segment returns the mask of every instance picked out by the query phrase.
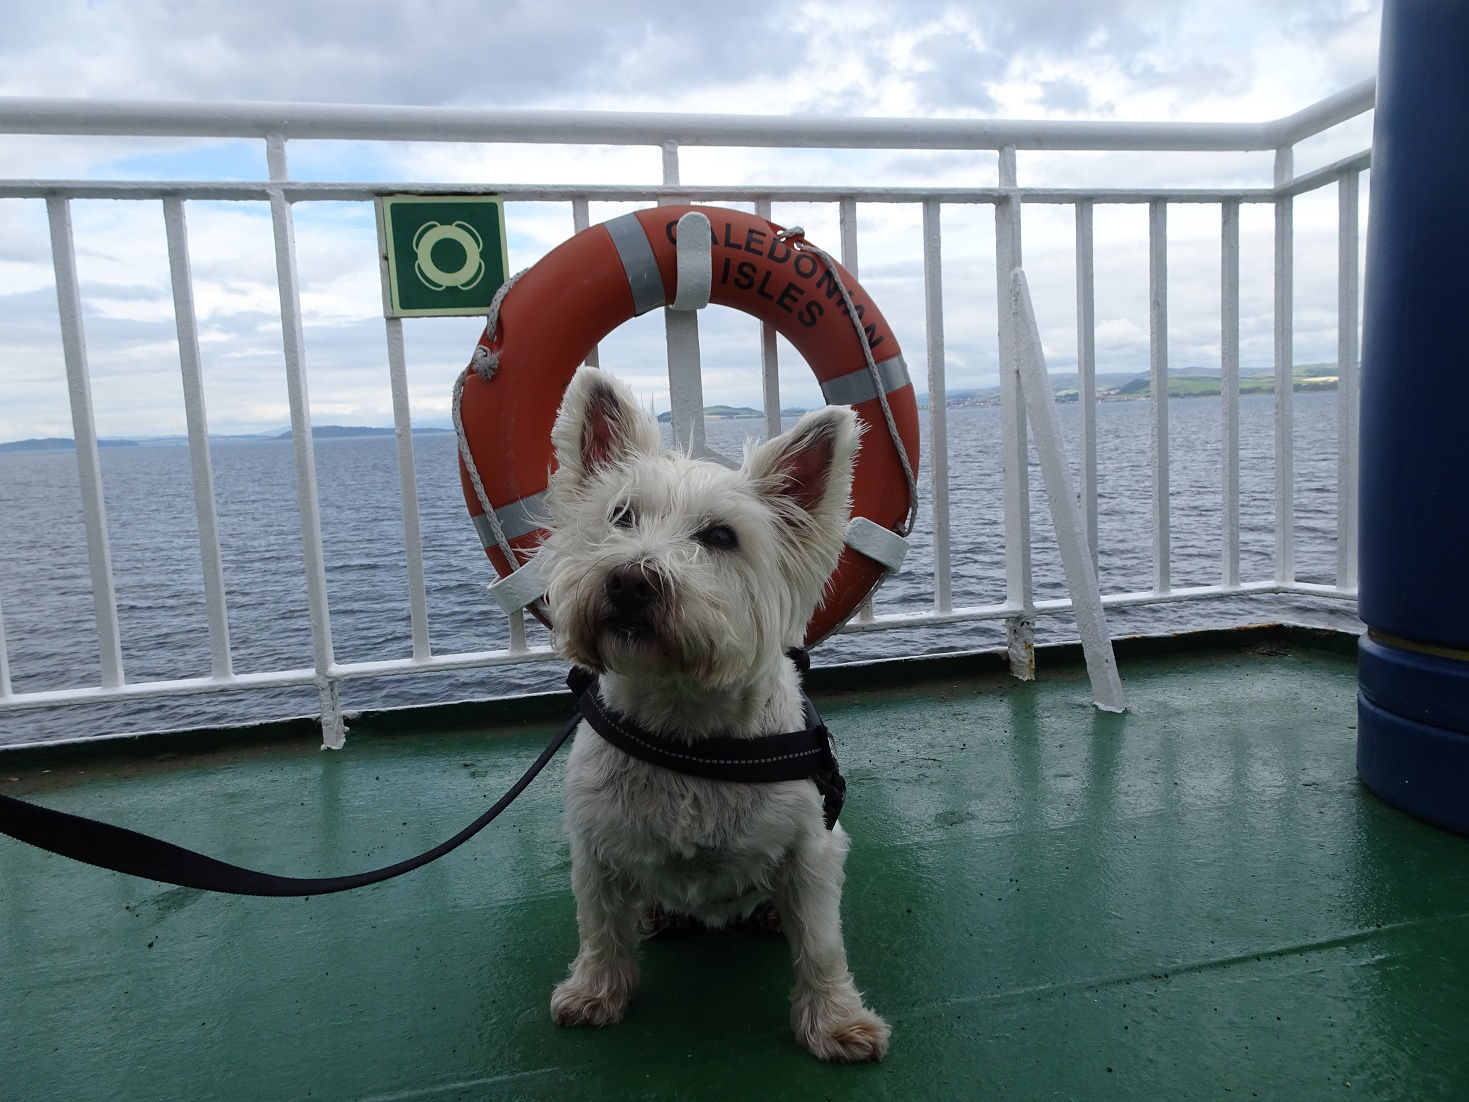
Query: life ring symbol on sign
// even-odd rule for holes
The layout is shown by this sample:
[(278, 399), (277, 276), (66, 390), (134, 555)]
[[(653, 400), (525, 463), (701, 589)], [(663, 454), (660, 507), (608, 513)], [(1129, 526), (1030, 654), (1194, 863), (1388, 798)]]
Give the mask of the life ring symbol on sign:
[[(484, 277), (486, 266), (483, 257), (483, 239), (475, 228), (467, 222), (457, 221), (446, 225), (433, 220), (423, 224), (415, 233), (412, 244), (416, 254), (415, 271), (420, 281), (435, 291), (442, 291), (451, 287), (461, 290), (470, 290)], [(435, 246), (446, 241), (455, 243), (464, 251), (464, 262), (458, 270), (447, 271), (434, 261), (432, 254)]]
[(461, 481), (468, 510), (500, 581), (490, 588), (506, 611), (524, 607), (538, 616), (548, 566), (536, 552), (547, 534), (544, 497), (554, 460), (549, 433), (572, 375), (605, 336), (633, 317), (679, 300), (679, 219), (694, 212), (707, 217), (709, 233), (707, 302), (736, 309), (771, 324), (809, 364), (828, 403), (851, 406), (866, 428), (854, 471), (852, 516), (844, 552), (804, 636), (808, 646), (824, 638), (845, 622), (888, 572), (899, 569), (910, 525), (919, 452), (916, 396), (894, 332), (852, 274), (791, 231), (749, 213), (715, 207), (671, 205), (637, 211), (578, 232), (503, 287), (470, 364), (456, 385), (454, 412), (459, 435)]

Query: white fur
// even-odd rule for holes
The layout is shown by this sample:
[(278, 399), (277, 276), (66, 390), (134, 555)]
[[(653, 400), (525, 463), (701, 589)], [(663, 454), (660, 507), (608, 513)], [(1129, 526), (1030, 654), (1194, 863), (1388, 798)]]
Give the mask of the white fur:
[[(606, 703), (651, 729), (692, 742), (709, 734), (756, 735), (800, 728), (803, 718), (797, 674), (783, 652), (797, 644), (841, 550), (860, 429), (850, 409), (835, 406), (808, 415), (790, 431), (749, 451), (738, 472), (658, 449), (657, 429), (620, 383), (600, 371), (583, 367), (573, 379), (552, 433), (558, 465), (547, 500), (554, 527), (547, 548), (554, 564), (548, 598), (558, 646), (569, 659), (599, 673)], [(566, 769), (566, 814), (581, 947), (568, 976), (552, 993), (551, 1016), (561, 1025), (606, 1025), (622, 1019), (637, 978), (638, 923), (649, 905), (721, 925), (773, 900), (791, 945), (796, 974), (790, 1019), (799, 1042), (823, 1060), (881, 1060), (890, 1030), (862, 1001), (847, 967), (839, 913), (847, 834), (825, 828), (821, 800), (809, 780), (753, 785), (711, 781), (668, 771), (627, 756), (582, 724)], [(655, 597), (631, 614), (607, 596), (612, 573), (649, 584)], [(733, 533), (737, 546), (726, 546), (718, 527)]]

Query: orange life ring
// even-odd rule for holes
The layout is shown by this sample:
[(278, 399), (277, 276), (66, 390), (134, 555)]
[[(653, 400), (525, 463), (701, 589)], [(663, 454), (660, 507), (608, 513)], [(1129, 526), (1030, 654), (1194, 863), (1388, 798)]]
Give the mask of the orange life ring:
[[(780, 226), (748, 213), (716, 207), (662, 206), (635, 212), (579, 232), (526, 271), (502, 299), (495, 333), (483, 334), (478, 345), (499, 358), (491, 380), (467, 370), (461, 401), (462, 432), (505, 538), (525, 558), (546, 536), (540, 506), (554, 460), (549, 436), (565, 390), (576, 368), (614, 328), (637, 315), (674, 302), (677, 277), (676, 231), (680, 217), (694, 210), (706, 216), (712, 231), (712, 303), (733, 307), (773, 325), (806, 358), (830, 403), (850, 405), (867, 426), (854, 472), (853, 513), (890, 532), (902, 530), (913, 506), (907, 477), (887, 426), (861, 345), (832, 275), (821, 258), (777, 238)], [(840, 272), (866, 336), (911, 470), (918, 468), (918, 423), (915, 393), (894, 334), (868, 294), (844, 268)], [(849, 545), (844, 550), (825, 598), (807, 626), (806, 641), (811, 645), (841, 625), (880, 581), (886, 567)], [(466, 501), (493, 566), (503, 579), (515, 568), (495, 543), (461, 455), (461, 475)]]

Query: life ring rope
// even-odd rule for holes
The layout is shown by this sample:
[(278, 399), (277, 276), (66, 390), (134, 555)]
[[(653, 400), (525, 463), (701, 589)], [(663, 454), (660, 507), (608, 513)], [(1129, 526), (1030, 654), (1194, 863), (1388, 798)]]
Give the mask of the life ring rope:
[[(504, 300), (528, 269), (523, 269), (499, 288), (489, 307), (484, 334), (465, 370), (457, 377), (453, 389), (452, 418), (467, 486), (482, 512), (471, 515), (484, 547), (496, 549), (510, 569), (489, 587), (492, 596), (510, 616), (527, 608), (549, 625), (543, 601), (549, 562), (522, 538), (548, 526), (543, 491), (495, 507), (481, 477), (464, 423), (464, 390), (473, 374), (487, 384), (495, 377), (505, 343), (499, 311)], [(918, 502), (916, 474), (887, 396), (912, 386), (900, 351), (879, 361), (873, 354), (871, 334), (834, 258), (807, 240), (801, 227), (769, 227), (771, 244), (810, 255), (837, 294), (863, 351), (864, 365), (842, 374), (818, 379), (826, 402), (854, 406), (876, 400), (906, 487), (908, 507), (900, 520), (879, 524), (854, 512), (847, 531), (846, 545), (891, 573), (899, 570), (916, 517)], [(710, 247), (710, 221), (704, 214), (691, 210), (679, 220), (677, 239), (670, 222), (670, 239), (675, 246), (674, 268), (668, 291), (648, 234), (634, 213), (600, 224), (613, 244), (632, 298), (632, 317), (666, 305), (669, 309), (696, 310), (708, 304), (714, 271)], [(476, 397), (476, 417), (482, 417), (483, 398)], [(912, 410), (905, 410), (905, 423), (911, 422)]]
[[(889, 380), (885, 379), (876, 362), (862, 326), (861, 320), (835, 260), (826, 252), (805, 239), (803, 227), (795, 226), (778, 232), (775, 236), (775, 241), (789, 241), (796, 250), (813, 254), (824, 263), (840, 294), (848, 317), (855, 329), (865, 358), (867, 370), (880, 405), (893, 447), (901, 463), (909, 494), (909, 509), (905, 519), (895, 533), (905, 538), (911, 533), (917, 514), (918, 497), (916, 475), (909, 461), (887, 397)], [(907, 382), (906, 367), (903, 374), (903, 382)], [(823, 394), (827, 396), (827, 388), (823, 385)], [(856, 404), (844, 401), (839, 404)]]
[[(487, 546), (491, 539), (511, 563), (517, 561), (509, 543), (519, 532), (507, 536), (503, 528), (501, 515), (491, 504), (479, 473), (463, 426), (462, 411), (463, 387), (471, 370), (488, 382), (492, 380), (498, 367), (498, 353), (485, 345), (477, 345), (468, 366), (456, 379), (452, 394), (451, 414), (460, 456), (484, 513), (474, 519), (483, 541)], [(498, 288), (488, 307), (486, 333), (496, 334), (499, 327), (498, 315), (502, 302), (511, 289), (531, 269), (525, 268), (514, 274)]]

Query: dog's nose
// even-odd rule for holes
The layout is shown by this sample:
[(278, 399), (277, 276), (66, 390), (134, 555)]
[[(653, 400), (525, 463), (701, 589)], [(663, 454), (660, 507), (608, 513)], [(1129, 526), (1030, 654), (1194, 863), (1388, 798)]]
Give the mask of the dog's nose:
[(657, 575), (641, 563), (627, 563), (614, 568), (608, 575), (604, 583), (604, 591), (609, 602), (618, 613), (624, 615), (637, 614), (647, 609), (658, 597)]

